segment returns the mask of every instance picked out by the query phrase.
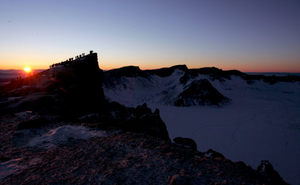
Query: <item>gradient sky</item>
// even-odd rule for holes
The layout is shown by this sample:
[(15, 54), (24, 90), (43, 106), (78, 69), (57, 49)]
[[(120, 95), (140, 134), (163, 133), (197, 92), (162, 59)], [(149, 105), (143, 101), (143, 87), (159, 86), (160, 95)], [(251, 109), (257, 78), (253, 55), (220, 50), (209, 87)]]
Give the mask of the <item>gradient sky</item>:
[(187, 64), (189, 68), (214, 66), (224, 69), (237, 69), (248, 72), (300, 72), (300, 1), (294, 0), (84, 0), (80, 1), (76, 0), (0, 0), (0, 69), (19, 68), (29, 65), (35, 68), (47, 68), (50, 64), (58, 62), (90, 50), (97, 51), (101, 69), (107, 69), (130, 65), (139, 65), (142, 69), (164, 67), (179, 64)]

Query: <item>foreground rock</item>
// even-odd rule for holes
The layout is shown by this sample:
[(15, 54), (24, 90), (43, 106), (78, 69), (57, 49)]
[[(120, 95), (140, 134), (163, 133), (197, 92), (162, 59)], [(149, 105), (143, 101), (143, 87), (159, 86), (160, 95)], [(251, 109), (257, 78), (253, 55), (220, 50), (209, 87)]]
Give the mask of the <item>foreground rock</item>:
[(87, 123), (91, 127), (101, 129), (109, 130), (116, 129), (120, 129), (126, 131), (137, 132), (146, 134), (169, 141), (170, 140), (168, 132), (165, 124), (162, 120), (159, 114), (159, 111), (157, 110), (153, 112), (150, 108), (148, 108), (146, 104), (141, 105), (134, 108), (128, 108), (115, 102), (111, 102), (106, 104), (106, 109), (101, 111), (100, 113), (95, 113), (84, 116), (79, 118), (78, 121), (83, 121)]
[[(268, 184), (270, 177), (262, 175), (243, 163), (235, 163), (225, 158), (216, 158), (208, 156), (204, 153), (199, 152), (174, 145), (169, 142), (153, 137), (135, 133), (125, 132), (120, 132), (104, 137), (97, 137), (86, 140), (71, 140), (67, 143), (58, 147), (53, 147), (47, 150), (43, 150), (32, 148), (19, 148), (7, 155), (13, 155), (19, 160), (10, 160), (5, 163), (15, 168), (13, 173), (0, 180), (0, 184), (106, 184), (186, 184), (260, 184)], [(277, 184), (286, 184), (282, 181), (277, 181)], [(4, 163), (1, 164), (3, 168)]]

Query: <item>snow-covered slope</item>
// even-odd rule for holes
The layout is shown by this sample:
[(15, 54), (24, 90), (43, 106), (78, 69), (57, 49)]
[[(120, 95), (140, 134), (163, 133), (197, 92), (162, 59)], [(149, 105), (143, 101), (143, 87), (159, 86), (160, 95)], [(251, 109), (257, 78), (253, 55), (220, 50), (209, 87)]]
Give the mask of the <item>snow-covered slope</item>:
[(183, 71), (176, 70), (173, 74), (167, 77), (160, 77), (156, 75), (152, 75), (147, 77), (148, 78), (137, 76), (139, 77), (122, 77), (117, 81), (113, 81), (113, 86), (104, 86), (105, 94), (109, 100), (116, 101), (127, 106), (136, 106), (145, 103), (149, 104), (153, 104), (153, 105), (162, 103), (163, 104), (170, 104), (175, 97), (183, 90), (183, 86), (180, 84), (178, 84), (179, 78), (183, 75)]
[[(162, 119), (166, 124), (171, 137), (175, 137), (179, 136), (192, 138), (197, 142), (199, 151), (205, 151), (210, 148), (212, 148), (222, 153), (227, 157), (237, 161), (242, 160), (253, 167), (257, 167), (261, 160), (269, 160), (287, 182), (300, 185), (300, 82), (278, 82), (272, 85), (261, 80), (255, 80), (250, 83), (240, 76), (231, 75), (230, 78), (214, 79), (211, 75), (199, 74), (188, 80), (186, 84), (180, 82), (180, 78), (187, 72), (177, 68), (171, 75), (163, 77), (153, 74), (129, 77), (123, 76), (113, 79), (110, 84), (104, 84), (104, 91), (105, 95), (109, 100), (118, 102), (127, 106), (135, 106), (146, 103), (153, 108), (159, 108)], [(223, 95), (231, 99), (230, 103), (220, 106), (204, 106), (178, 107), (174, 106), (173, 102), (178, 95), (192, 82), (201, 79), (208, 79), (213, 86)]]

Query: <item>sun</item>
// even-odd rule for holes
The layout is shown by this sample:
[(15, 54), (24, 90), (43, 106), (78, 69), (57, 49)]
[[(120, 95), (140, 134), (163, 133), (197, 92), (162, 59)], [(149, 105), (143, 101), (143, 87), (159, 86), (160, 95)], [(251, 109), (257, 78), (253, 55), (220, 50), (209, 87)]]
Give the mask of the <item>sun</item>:
[(24, 70), (26, 73), (30, 73), (32, 71), (31, 67), (27, 66), (25, 68), (24, 66)]

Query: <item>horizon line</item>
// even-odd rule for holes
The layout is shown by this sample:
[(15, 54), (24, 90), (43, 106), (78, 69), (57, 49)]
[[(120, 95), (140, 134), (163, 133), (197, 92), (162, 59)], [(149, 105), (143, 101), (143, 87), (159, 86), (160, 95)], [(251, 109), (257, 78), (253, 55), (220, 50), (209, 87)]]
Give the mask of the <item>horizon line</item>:
[[(224, 71), (237, 70), (244, 73), (288, 73), (292, 74), (295, 73), (300, 73), (300, 71), (296, 72), (278, 71), (246, 71), (240, 70), (236, 68), (228, 69), (223, 69), (219, 67), (213, 66), (208, 66), (206, 67), (195, 67), (189, 68), (188, 66), (188, 69), (195, 69), (206, 68), (210, 68), (214, 67), (220, 69)], [(164, 68), (169, 68), (173, 66), (178, 66), (176, 65), (172, 65), (168, 67), (162, 66), (164, 67), (152, 68), (141, 68), (140, 66), (134, 65), (125, 65), (125, 66), (113, 68), (105, 69), (100, 67), (98, 67), (104, 71), (108, 71), (110, 70), (117, 69), (130, 66), (134, 66), (138, 67), (142, 70), (154, 70)], [(2, 68), (2, 69), (0, 68), (1, 71), (7, 71), (12, 70), (21, 71), (25, 70), (22, 68), (6, 68), (8, 69)], [(51, 68), (33, 68), (32, 70), (36, 71), (37, 70), (47, 70)], [(180, 65), (186, 65), (184, 64), (177, 64)]]

